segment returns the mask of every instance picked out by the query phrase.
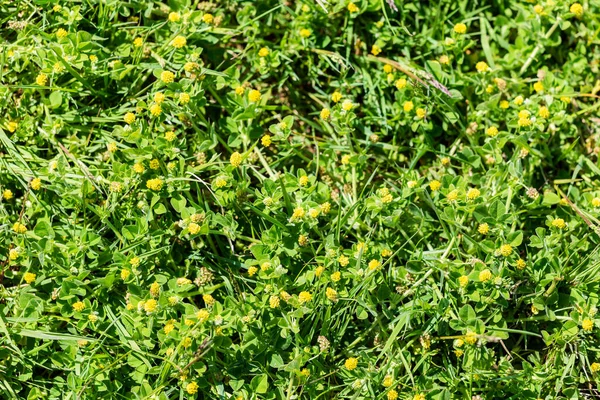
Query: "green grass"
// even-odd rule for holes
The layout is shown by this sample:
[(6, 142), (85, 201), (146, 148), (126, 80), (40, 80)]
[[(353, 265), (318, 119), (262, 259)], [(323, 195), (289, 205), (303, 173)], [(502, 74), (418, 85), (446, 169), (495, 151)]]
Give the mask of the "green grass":
[(79, 2), (1, 2), (0, 13), (0, 397), (10, 399), (428, 399), (585, 399), (599, 396), (600, 326), (597, 317), (600, 262), (600, 132), (598, 125), (599, 3), (492, 1), (397, 2), (397, 13), (383, 0), (281, 2), (276, 0), (195, 2), (87, 1)]

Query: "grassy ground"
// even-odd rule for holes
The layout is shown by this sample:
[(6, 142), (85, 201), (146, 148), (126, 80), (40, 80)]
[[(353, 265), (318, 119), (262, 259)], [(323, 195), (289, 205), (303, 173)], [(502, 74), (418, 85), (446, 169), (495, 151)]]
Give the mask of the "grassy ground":
[(198, 1), (94, 0), (53, 2), (39, 1), (0, 1), (0, 397), (8, 399), (518, 399), (582, 399), (600, 396), (600, 320), (597, 316), (600, 263), (600, 132), (598, 115), (600, 4), (597, 0), (571, 1), (382, 1)]

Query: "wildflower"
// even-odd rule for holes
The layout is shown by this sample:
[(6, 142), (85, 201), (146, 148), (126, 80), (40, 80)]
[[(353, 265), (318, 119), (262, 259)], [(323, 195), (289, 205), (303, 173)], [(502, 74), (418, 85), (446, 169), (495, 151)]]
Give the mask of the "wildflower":
[(23, 234), (27, 231), (27, 227), (25, 225), (18, 222), (16, 222), (13, 226), (13, 231), (14, 231), (19, 234)]
[(487, 128), (486, 133), (486, 134), (491, 137), (495, 137), (498, 133), (498, 129), (495, 127), (494, 126)]
[(206, 294), (202, 296), (203, 298), (203, 300), (207, 306), (212, 306), (216, 301), (213, 296), (209, 294)]
[(259, 57), (264, 57), (268, 56), (270, 51), (269, 50), (267, 47), (264, 47), (260, 49), (258, 53)]
[(323, 266), (318, 266), (315, 270), (315, 275), (318, 279), (321, 276), (325, 269), (325, 267)]
[(420, 393), (416, 394), (413, 398), (413, 400), (424, 400), (426, 399), (424, 394), (421, 394)]
[(453, 29), (455, 33), (461, 34), (465, 34), (467, 30), (467, 28), (465, 24), (463, 23), (459, 23), (455, 24)]
[(450, 60), (448, 56), (446, 55), (442, 55), (441, 57), (440, 55), (439, 61), (440, 63), (445, 65), (449, 64)]
[(476, 68), (478, 72), (483, 73), (487, 72), (489, 69), (489, 67), (487, 63), (483, 61), (481, 61), (476, 64)]
[(80, 301), (76, 301), (72, 306), (72, 307), (76, 312), (80, 312), (84, 310), (85, 308), (85, 303), (84, 303)]
[(461, 288), (462, 287), (466, 287), (468, 284), (469, 280), (468, 276), (464, 275), (463, 275), (458, 278), (458, 282)]
[(68, 33), (65, 29), (61, 28), (59, 28), (56, 32), (56, 36), (58, 39), (62, 39), (66, 37), (68, 34)]
[(354, 3), (350, 2), (347, 7), (348, 11), (352, 13), (355, 13), (359, 11), (359, 8)]
[(336, 91), (332, 94), (331, 98), (334, 103), (338, 103), (342, 98), (342, 94), (340, 92)]
[(204, 309), (200, 309), (196, 314), (196, 318), (198, 319), (200, 323), (202, 323), (208, 320), (210, 316), (210, 314), (208, 310)]
[(559, 229), (564, 229), (566, 226), (565, 220), (561, 218), (557, 218), (552, 221), (551, 225)]
[(594, 197), (596, 198), (593, 198), (591, 202), (592, 206), (596, 208), (600, 207), (600, 198), (598, 197)]
[(150, 113), (155, 117), (159, 117), (162, 112), (162, 108), (157, 104), (153, 104), (150, 108)]
[(155, 282), (151, 284), (150, 289), (150, 294), (154, 297), (158, 297), (158, 296), (160, 293), (160, 284), (157, 282)]
[(544, 90), (544, 86), (542, 82), (538, 81), (533, 86), (534, 90), (539, 93), (540, 92), (542, 92)]
[(303, 247), (307, 245), (308, 245), (309, 241), (308, 236), (301, 234), (298, 238), (298, 244)]
[(152, 299), (149, 300), (145, 302), (144, 303), (144, 311), (146, 311), (146, 313), (151, 313), (155, 312), (158, 306), (158, 302), (156, 300)]
[(485, 235), (489, 233), (489, 226), (487, 223), (483, 223), (478, 226), (478, 232), (483, 235)]
[(143, 46), (143, 39), (140, 37), (136, 37), (138, 38), (134, 39), (133, 44), (135, 47), (139, 47)]
[(127, 269), (123, 268), (121, 271), (120, 275), (121, 279), (125, 281), (130, 275), (132, 273)]
[(213, 15), (209, 13), (207, 13), (202, 16), (203, 23), (204, 22), (207, 24), (211, 24), (213, 23), (215, 19)]
[(426, 114), (426, 110), (422, 108), (418, 108), (416, 111), (416, 114), (419, 119), (421, 119), (425, 118)]
[(271, 140), (271, 136), (267, 134), (261, 138), (261, 142), (264, 147), (266, 147), (270, 146), (272, 141)]
[(387, 388), (387, 387), (391, 387), (393, 383), (393, 377), (390, 375), (386, 375), (382, 383), (383, 386)]
[(186, 45), (187, 41), (185, 37), (183, 36), (176, 36), (171, 43), (172, 46), (177, 49), (182, 48)]
[(336, 290), (332, 288), (327, 288), (326, 291), (326, 296), (330, 301), (335, 302), (338, 300), (338, 294)]
[(448, 201), (453, 202), (455, 202), (458, 198), (458, 190), (452, 190), (452, 191), (448, 193), (446, 197), (447, 197)]
[(507, 109), (509, 106), (509, 102), (506, 100), (502, 100), (499, 105), (501, 109)]
[(490, 270), (488, 269), (483, 269), (479, 274), (479, 279), (481, 282), (485, 282), (489, 281), (492, 277), (492, 274)]
[(338, 282), (341, 278), (341, 272), (337, 271), (333, 273), (332, 273), (330, 277), (333, 283), (334, 282)]
[(538, 4), (534, 6), (533, 9), (534, 12), (539, 15), (543, 14), (544, 10), (543, 6), (542, 6), (539, 4)]
[(403, 89), (406, 87), (407, 83), (406, 79), (403, 78), (399, 78), (395, 83), (396, 88), (399, 90)]
[(252, 266), (248, 268), (248, 275), (251, 277), (255, 275), (258, 271), (258, 268), (254, 266)]
[(114, 181), (116, 182), (110, 182), (110, 191), (114, 193), (118, 193), (122, 191), (122, 184), (119, 182)]
[(471, 345), (475, 344), (477, 342), (477, 338), (478, 338), (477, 334), (471, 331), (467, 331), (466, 335), (465, 336), (465, 342)]
[(414, 106), (413, 102), (411, 101), (405, 101), (403, 104), (403, 108), (405, 112), (409, 112), (413, 110)]
[(305, 216), (305, 212), (304, 208), (300, 207), (296, 207), (293, 212), (292, 217), (294, 220), (303, 218)]
[(179, 22), (181, 18), (180, 14), (177, 12), (170, 12), (168, 16), (168, 20), (171, 22)]
[(519, 258), (516, 262), (516, 268), (520, 270), (523, 270), (526, 266), (526, 262), (522, 259)]
[(500, 247), (500, 254), (505, 257), (507, 257), (511, 255), (513, 251), (513, 249), (511, 245), (509, 244), (505, 244)]
[(23, 278), (27, 284), (30, 284), (35, 281), (36, 277), (36, 274), (28, 272), (26, 272), (23, 276)]
[(346, 99), (342, 104), (342, 109), (345, 111), (350, 111), (354, 106), (354, 105), (351, 100)]
[(178, 286), (182, 286), (187, 285), (192, 283), (191, 280), (185, 277), (179, 277), (181, 278), (177, 278), (176, 282)]
[(154, 94), (153, 98), (155, 103), (160, 104), (165, 101), (165, 97), (164, 93), (160, 92), (158, 92)]
[(186, 392), (191, 395), (192, 394), (196, 394), (198, 390), (199, 387), (197, 383), (193, 382), (191, 382), (186, 385)]
[(303, 187), (307, 185), (309, 183), (309, 179), (308, 176), (304, 175), (300, 177), (298, 181), (299, 185)]
[(231, 165), (237, 168), (242, 162), (242, 155), (238, 152), (237, 151), (231, 154), (230, 161)]
[(9, 189), (7, 189), (3, 191), (2, 196), (5, 200), (9, 200), (13, 198), (13, 192)]
[(474, 200), (480, 196), (480, 190), (476, 188), (470, 188), (467, 192), (466, 196), (468, 200)]
[(455, 42), (456, 41), (452, 38), (449, 37), (445, 38), (444, 43), (447, 46), (452, 46)]
[(355, 370), (358, 364), (358, 359), (353, 357), (351, 357), (346, 359), (344, 364), (346, 369), (350, 371)]
[(155, 178), (147, 181), (146, 184), (147, 188), (156, 191), (160, 191), (164, 183), (160, 178)]
[(269, 299), (269, 304), (270, 308), (274, 309), (279, 307), (280, 303), (280, 299), (278, 296), (272, 295)]
[(261, 93), (257, 90), (251, 90), (248, 95), (248, 99), (252, 102), (255, 103), (261, 100)]
[(40, 178), (34, 178), (30, 183), (31, 188), (36, 191), (40, 189), (42, 185), (41, 180)]
[(592, 331), (594, 324), (593, 320), (587, 318), (583, 320), (581, 325), (584, 330), (590, 332), (588, 331)]
[(550, 115), (550, 113), (547, 107), (546, 106), (541, 106), (538, 112), (538, 115), (542, 118), (547, 119)]
[(519, 118), (518, 123), (519, 127), (526, 127), (531, 125), (532, 123), (531, 119), (527, 118)]
[(431, 191), (436, 191), (440, 189), (441, 188), (441, 184), (438, 180), (434, 180), (429, 183), (429, 188), (430, 186)]
[(349, 259), (348, 257), (344, 255), (340, 255), (338, 259), (339, 264), (343, 267), (347, 266), (349, 263)]
[(163, 71), (160, 76), (161, 81), (166, 84), (168, 84), (174, 82), (175, 74), (169, 71)]
[(306, 303), (312, 300), (312, 296), (309, 292), (303, 291), (299, 294), (298, 299), (299, 303), (302, 304)]
[(600, 363), (596, 362), (595, 362), (590, 365), (591, 372), (592, 371), (594, 373), (600, 370)]
[(327, 108), (323, 108), (320, 113), (320, 118), (324, 120), (327, 120), (330, 116), (330, 110)]
[(373, 270), (377, 270), (381, 265), (381, 263), (379, 260), (373, 259), (368, 263), (368, 268), (373, 271)]
[(571, 13), (575, 14), (576, 17), (580, 17), (582, 16), (584, 12), (583, 7), (580, 3), (573, 3), (570, 7), (570, 9), (569, 9)]
[(130, 125), (131, 124), (134, 122), (135, 122), (136, 118), (135, 114), (131, 112), (129, 112), (125, 114), (124, 119), (125, 122)]
[(300, 36), (303, 38), (308, 38), (311, 34), (312, 33), (311, 30), (304, 28), (299, 31)]
[(141, 261), (139, 257), (135, 256), (130, 260), (130, 265), (134, 268), (138, 267)]
[(222, 177), (217, 177), (215, 181), (215, 186), (218, 188), (222, 188), (226, 186), (227, 185), (227, 181), (226, 179)]
[(571, 98), (567, 96), (562, 96), (561, 95), (560, 100), (565, 103), (569, 103), (571, 102)]
[(48, 80), (48, 76), (46, 74), (42, 73), (40, 73), (36, 78), (36, 83), (40, 86), (44, 86), (46, 85)]
[(326, 202), (322, 204), (321, 203), (320, 208), (322, 213), (324, 214), (328, 214), (331, 208), (331, 206), (329, 202)]
[(20, 253), (20, 252), (19, 248), (13, 248), (9, 250), (9, 259), (14, 261), (15, 260), (19, 257)]
[(18, 126), (18, 124), (14, 121), (10, 121), (7, 125), (7, 130), (8, 128), (9, 132), (13, 133), (17, 130)]
[(371, 52), (374, 56), (376, 56), (381, 53), (382, 49), (377, 45), (375, 43), (372, 47)]
[(520, 95), (516, 97), (513, 101), (515, 105), (519, 105), (523, 104), (524, 100), (523, 96)]

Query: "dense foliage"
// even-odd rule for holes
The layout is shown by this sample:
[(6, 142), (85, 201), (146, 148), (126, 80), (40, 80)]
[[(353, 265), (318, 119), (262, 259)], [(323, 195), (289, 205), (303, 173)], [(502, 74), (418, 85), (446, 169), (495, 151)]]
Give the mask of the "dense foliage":
[(521, 399), (574, 399), (600, 396), (600, 318), (597, 314), (600, 273), (600, 174), (599, 63), (600, 2), (596, 0), (487, 1), (443, 0), (428, 2), (368, 0), (338, 1), (217, 0), (213, 2), (125, 0), (47, 1), (5, 1), (0, 2), (0, 266), (0, 397), (8, 399)]

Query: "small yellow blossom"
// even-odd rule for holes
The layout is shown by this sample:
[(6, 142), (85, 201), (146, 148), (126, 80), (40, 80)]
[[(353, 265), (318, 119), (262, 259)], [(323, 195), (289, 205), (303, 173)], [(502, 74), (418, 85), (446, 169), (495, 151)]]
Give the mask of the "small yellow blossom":
[(330, 301), (335, 302), (338, 300), (338, 294), (336, 290), (332, 288), (327, 288), (326, 291), (326, 296)]
[(138, 38), (134, 39), (133, 44), (135, 47), (139, 47), (143, 46), (143, 39), (140, 37), (136, 37)]
[(327, 108), (323, 108), (320, 113), (320, 118), (324, 120), (327, 120), (330, 116), (330, 110)]
[(550, 115), (550, 113), (547, 107), (546, 106), (541, 106), (538, 112), (538, 115), (542, 118), (547, 119)]
[(268, 56), (270, 51), (269, 50), (267, 47), (262, 47), (259, 51), (258, 53), (259, 57), (264, 57)]
[(468, 284), (469, 280), (468, 276), (464, 275), (463, 275), (459, 277), (458, 280), (460, 287), (466, 287)]
[(68, 32), (64, 29), (63, 28), (59, 28), (56, 32), (56, 35), (58, 39), (62, 39), (66, 37), (68, 34)]
[(151, 313), (155, 312), (158, 306), (158, 302), (154, 299), (149, 299), (151, 300), (147, 300), (144, 304), (144, 309), (146, 312), (147, 313)]
[(27, 233), (27, 227), (23, 224), (19, 222), (16, 222), (13, 226), (13, 231), (14, 231), (19, 234), (24, 234), (26, 231)]
[(382, 49), (378, 45), (374, 44), (372, 47), (371, 52), (374, 56), (376, 56), (381, 53)]
[(483, 73), (487, 72), (489, 69), (489, 67), (487, 63), (483, 61), (481, 61), (476, 64), (476, 68), (478, 72)]
[(489, 281), (492, 277), (493, 276), (490, 270), (488, 269), (483, 269), (479, 274), (479, 279), (481, 282), (485, 282)]
[(198, 391), (199, 386), (198, 385), (196, 382), (191, 382), (186, 385), (186, 392), (191, 395), (194, 394), (196, 394)]
[(379, 260), (373, 259), (368, 263), (368, 268), (371, 270), (376, 270), (381, 266), (381, 262)]
[(526, 262), (522, 259), (518, 259), (516, 262), (516, 268), (520, 270), (523, 270), (526, 266)]
[(486, 135), (493, 137), (497, 136), (499, 131), (498, 130), (495, 126), (493, 126), (486, 129)]
[(332, 94), (331, 98), (334, 103), (338, 103), (342, 98), (342, 94), (339, 92), (337, 91)]
[(170, 12), (168, 16), (168, 20), (171, 22), (179, 22), (181, 18), (180, 14), (177, 12)]
[(203, 23), (204, 22), (207, 24), (212, 24), (214, 21), (214, 17), (212, 14), (208, 13), (207, 13), (202, 16)]
[(187, 41), (185, 37), (183, 36), (176, 36), (171, 43), (172, 46), (177, 49), (182, 48), (186, 45)]
[(304, 38), (309, 38), (312, 32), (308, 29), (304, 28), (299, 31), (300, 36)]
[(467, 30), (467, 28), (465, 24), (463, 23), (458, 23), (456, 24), (455, 24), (453, 29), (454, 31), (455, 32), (459, 34), (465, 34)]
[(40, 189), (42, 185), (41, 179), (39, 178), (34, 178), (30, 183), (31, 188), (36, 191)]
[(342, 109), (345, 111), (350, 111), (354, 106), (354, 105), (351, 100), (347, 100), (349, 99), (345, 100), (344, 101), (342, 104)]
[(299, 303), (302, 304), (306, 303), (312, 300), (312, 296), (309, 292), (303, 291), (299, 294), (298, 299)]
[(147, 188), (156, 191), (160, 191), (163, 186), (164, 182), (159, 178), (155, 178), (147, 181), (146, 184)]
[(355, 13), (359, 11), (359, 9), (357, 5), (351, 2), (350, 2), (347, 7), (348, 11), (352, 13)]
[(27, 284), (30, 284), (35, 281), (36, 277), (36, 274), (28, 272), (26, 272), (23, 276), (23, 278)]
[(505, 244), (500, 247), (500, 254), (505, 257), (507, 257), (511, 255), (513, 251), (513, 249), (511, 245), (509, 244)]
[(556, 218), (551, 223), (553, 227), (555, 227), (559, 229), (563, 229), (567, 226), (565, 221), (561, 218)]
[(121, 271), (120, 276), (122, 280), (125, 280), (130, 276), (131, 272), (127, 269), (123, 268)]
[(261, 93), (257, 90), (251, 90), (248, 95), (248, 99), (252, 102), (255, 103), (261, 100)]
[(580, 3), (573, 3), (570, 7), (570, 12), (574, 14), (575, 14), (576, 17), (580, 17), (582, 16), (584, 12), (583, 7)]
[(583, 320), (581, 325), (584, 330), (589, 332), (593, 330), (594, 324), (593, 320), (587, 318)]
[(467, 194), (466, 195), (468, 200), (474, 200), (480, 196), (480, 190), (476, 188), (470, 188), (467, 192)]
[(396, 390), (392, 389), (387, 393), (387, 400), (397, 400), (398, 398), (398, 392)]
[(515, 105), (522, 105), (524, 101), (524, 100), (523, 96), (520, 95), (516, 97), (513, 101)]
[(131, 112), (127, 112), (124, 117), (124, 121), (128, 124), (133, 124), (131, 123), (135, 122), (136, 118), (135, 114)]
[(242, 155), (238, 152), (236, 151), (231, 155), (230, 160), (231, 165), (237, 168), (242, 162)]
[(344, 255), (340, 255), (338, 259), (339, 264), (343, 267), (347, 266), (349, 263), (349, 259), (348, 257)]
[(430, 182), (429, 185), (431, 191), (436, 191), (440, 189), (441, 188), (441, 184), (438, 180), (434, 180)]
[(506, 100), (502, 100), (499, 105), (501, 109), (505, 109), (509, 108), (509, 102)]
[(414, 109), (414, 105), (412, 101), (405, 101), (403, 104), (403, 109), (405, 112), (409, 112), (413, 110)]
[(594, 373), (600, 371), (600, 363), (596, 362), (595, 362), (590, 365), (590, 368), (593, 374)]
[(44, 73), (40, 73), (36, 78), (36, 83), (40, 86), (44, 86), (47, 84), (48, 80), (48, 76)]
[(80, 312), (84, 310), (85, 308), (85, 303), (84, 303), (80, 301), (76, 301), (72, 306), (75, 311)]
[(407, 80), (403, 78), (399, 78), (395, 83), (396, 88), (399, 90), (403, 89), (405, 88), (407, 84)]
[(471, 345), (474, 345), (477, 341), (478, 337), (477, 334), (471, 331), (468, 331), (465, 336), (464, 341), (467, 343)]
[(358, 364), (358, 359), (354, 357), (351, 357), (346, 359), (344, 364), (346, 369), (350, 371), (351, 371), (357, 368)]
[(166, 84), (168, 84), (174, 82), (175, 74), (169, 71), (163, 71), (160, 76), (161, 81)]
[(155, 117), (159, 117), (162, 112), (162, 108), (157, 104), (152, 104), (150, 108), (150, 113)]
[(280, 303), (280, 299), (278, 296), (272, 295), (269, 299), (269, 306), (274, 309), (279, 307)]
[(417, 118), (421, 119), (425, 118), (427, 112), (426, 111), (424, 108), (418, 108), (416, 111)]

